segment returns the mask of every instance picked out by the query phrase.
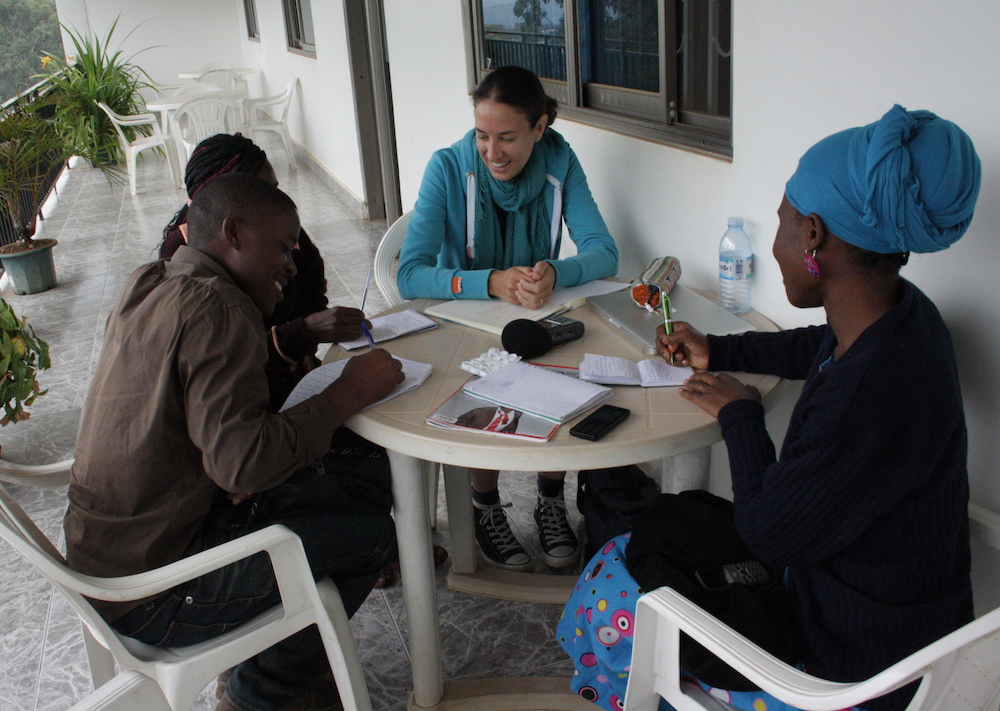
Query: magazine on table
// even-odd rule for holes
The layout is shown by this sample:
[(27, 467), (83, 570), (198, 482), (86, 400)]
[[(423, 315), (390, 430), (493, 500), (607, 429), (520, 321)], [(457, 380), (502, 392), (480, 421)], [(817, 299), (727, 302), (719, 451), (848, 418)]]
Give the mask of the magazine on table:
[(460, 388), (425, 419), (428, 424), (444, 429), (509, 437), (544, 443), (552, 437), (560, 425), (550, 420), (513, 408), (482, 399), (469, 394)]

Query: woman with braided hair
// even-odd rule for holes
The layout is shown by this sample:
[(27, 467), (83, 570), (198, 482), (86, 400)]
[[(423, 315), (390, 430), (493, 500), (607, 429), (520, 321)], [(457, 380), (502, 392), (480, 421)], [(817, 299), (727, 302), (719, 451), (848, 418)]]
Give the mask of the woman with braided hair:
[[(335, 343), (361, 337), (361, 324), (365, 316), (357, 309), (340, 306), (329, 308), (326, 293), (326, 282), (322, 257), (303, 229), (300, 233), (298, 247), (292, 256), (298, 272), (283, 290), (284, 295), (265, 324), (271, 336), (268, 342), (269, 358), (266, 369), (270, 392), (269, 410), (276, 413), (291, 391), (304, 374), (320, 364), (315, 355), (318, 343)], [(218, 175), (232, 172), (252, 174), (276, 186), (278, 181), (264, 151), (249, 139), (239, 134), (218, 134), (204, 140), (195, 148), (185, 170), (185, 183), (188, 197), (187, 202), (174, 216), (164, 229), (159, 257), (169, 259), (186, 238), (188, 204), (207, 182)]]

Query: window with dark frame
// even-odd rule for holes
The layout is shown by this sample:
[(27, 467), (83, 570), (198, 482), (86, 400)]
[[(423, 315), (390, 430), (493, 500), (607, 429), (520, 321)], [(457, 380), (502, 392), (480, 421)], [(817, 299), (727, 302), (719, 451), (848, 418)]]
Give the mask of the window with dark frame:
[(470, 89), (493, 68), (513, 64), (533, 70), (542, 80), (547, 92), (559, 101), (561, 116), (628, 135), (726, 157), (731, 157), (731, 0), (513, 0), (467, 0), (472, 37), (469, 45)]
[(259, 27), (257, 17), (255, 0), (243, 0), (246, 22), (247, 34), (250, 39), (259, 40), (260, 38)]
[(315, 38), (311, 7), (311, 0), (282, 0), (285, 19), (287, 42), (289, 49), (315, 57)]

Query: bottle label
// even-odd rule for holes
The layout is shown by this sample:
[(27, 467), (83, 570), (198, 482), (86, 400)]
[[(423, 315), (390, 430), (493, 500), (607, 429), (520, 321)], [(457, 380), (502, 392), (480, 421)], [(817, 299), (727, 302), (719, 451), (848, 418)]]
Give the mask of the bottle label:
[(743, 280), (749, 278), (752, 272), (752, 257), (746, 258), (727, 256), (720, 256), (719, 263), (719, 272), (720, 278), (728, 280)]

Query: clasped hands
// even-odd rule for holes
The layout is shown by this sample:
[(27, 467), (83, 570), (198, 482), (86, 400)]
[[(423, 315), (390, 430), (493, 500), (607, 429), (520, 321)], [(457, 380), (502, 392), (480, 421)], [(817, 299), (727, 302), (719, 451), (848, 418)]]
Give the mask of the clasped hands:
[(657, 329), (657, 350), (659, 355), (669, 361), (670, 355), (674, 356), (674, 364), (690, 366), (698, 371), (688, 378), (679, 390), (680, 396), (694, 403), (713, 417), (717, 417), (720, 410), (729, 403), (739, 399), (761, 400), (761, 395), (755, 387), (746, 385), (725, 373), (713, 374), (707, 371), (709, 363), (709, 350), (706, 336), (697, 331), (685, 322), (678, 321), (672, 323), (672, 333), (668, 335), (661, 324)]
[(488, 289), (490, 295), (511, 303), (519, 304), (530, 309), (538, 309), (546, 302), (554, 288), (556, 273), (551, 263), (547, 261), (540, 261), (532, 267), (517, 266), (502, 270), (493, 270), (489, 276)]

